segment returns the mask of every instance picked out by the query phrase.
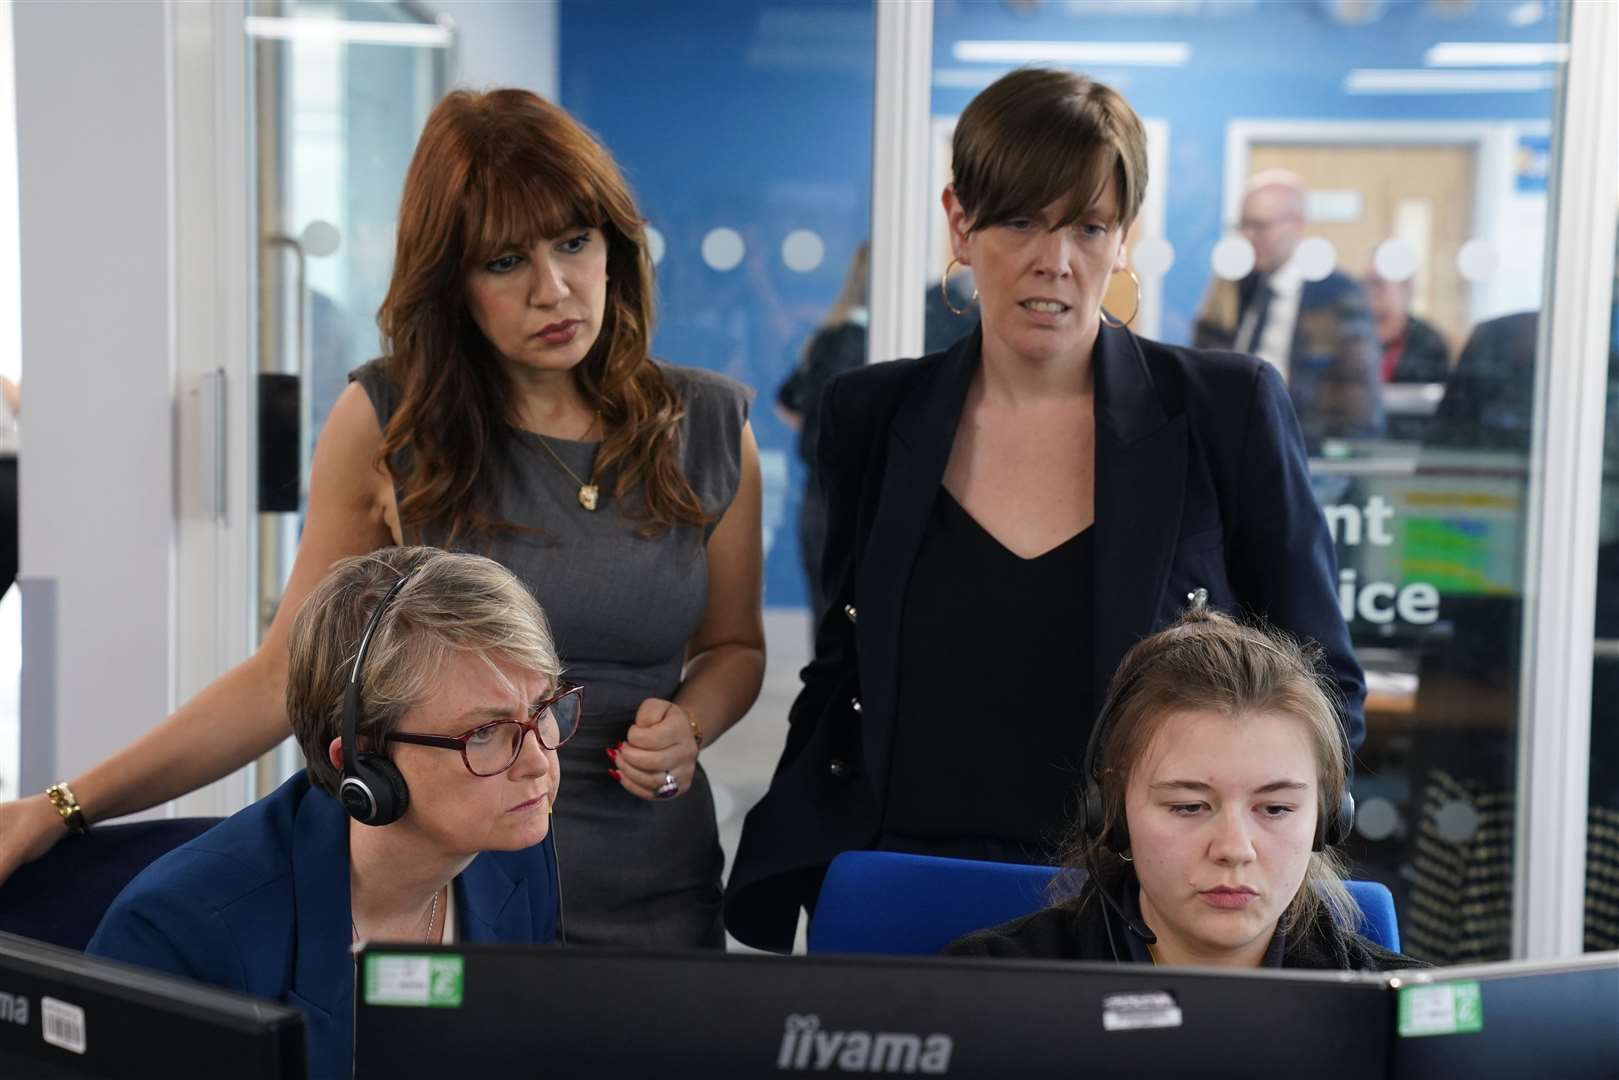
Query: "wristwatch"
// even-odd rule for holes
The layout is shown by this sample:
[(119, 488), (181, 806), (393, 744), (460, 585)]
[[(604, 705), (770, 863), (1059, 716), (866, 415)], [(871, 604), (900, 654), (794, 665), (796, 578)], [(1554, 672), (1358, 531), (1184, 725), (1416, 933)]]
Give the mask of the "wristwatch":
[(67, 828), (73, 833), (82, 834), (88, 831), (88, 824), (76, 798), (65, 780), (52, 785), (46, 789), (45, 794), (62, 817)]

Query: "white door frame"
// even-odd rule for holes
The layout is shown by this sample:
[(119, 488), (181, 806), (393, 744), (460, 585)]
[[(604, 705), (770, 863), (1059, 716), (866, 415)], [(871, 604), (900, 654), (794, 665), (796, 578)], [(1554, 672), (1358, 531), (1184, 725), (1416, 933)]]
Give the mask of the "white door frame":
[(1576, 955), (1583, 950), (1592, 682), (1602, 464), (1615, 236), (1619, 225), (1615, 194), (1619, 187), (1619, 79), (1613, 61), (1619, 42), (1619, 11), (1611, 4), (1572, 4), (1566, 79), (1560, 98), (1562, 117), (1554, 142), (1555, 164), (1549, 202), (1548, 263), (1551, 272), (1540, 324), (1526, 540), (1525, 611), (1514, 888), (1513, 954), (1535, 958)]
[[(176, 201), (176, 381), (175, 658), (173, 705), (184, 702), (250, 653), (257, 484), (253, 312), (255, 269), (249, 42), (244, 30), (245, 0), (218, 0), (205, 4), (167, 0), (172, 32), (173, 173)], [(169, 813), (179, 815), (226, 815), (247, 804), (254, 795), (248, 767), (170, 803)]]

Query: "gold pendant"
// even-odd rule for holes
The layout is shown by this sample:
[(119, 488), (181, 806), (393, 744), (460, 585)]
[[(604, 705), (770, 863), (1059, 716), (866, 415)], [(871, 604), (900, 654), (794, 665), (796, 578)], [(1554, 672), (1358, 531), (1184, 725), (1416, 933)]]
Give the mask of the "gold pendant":
[(588, 511), (597, 510), (599, 490), (596, 484), (586, 484), (579, 487), (578, 496), (581, 506)]

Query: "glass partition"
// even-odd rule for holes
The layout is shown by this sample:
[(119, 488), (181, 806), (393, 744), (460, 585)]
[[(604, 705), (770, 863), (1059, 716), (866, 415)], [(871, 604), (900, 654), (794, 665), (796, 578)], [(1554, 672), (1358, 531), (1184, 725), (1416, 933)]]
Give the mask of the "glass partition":
[[(408, 3), (331, 0), (254, 0), (246, 22), (251, 48), (258, 242), (257, 349), (258, 511), (255, 645), (275, 614), (301, 530), (312, 448), (327, 414), (346, 384), (346, 373), (379, 353), (375, 315), (388, 286), (398, 204), (406, 168), (428, 111), (444, 91), (451, 31)], [(290, 743), (261, 765), (257, 784), (262, 794), (301, 764)]]
[[(1059, 5), (936, 3), (932, 102), (937, 187), (948, 174), (948, 131), (973, 94), (1021, 63), (1072, 68), (1122, 91), (1148, 124), (1151, 183), (1129, 246), (1142, 291), (1134, 331), (1168, 343), (1233, 348), (1265, 356), (1288, 381), (1310, 452), (1313, 482), (1338, 548), (1338, 598), (1370, 686), (1355, 788), (1360, 810), (1351, 848), (1355, 875), (1384, 881), (1395, 893), (1407, 952), (1441, 964), (1506, 958), (1511, 942), (1526, 492), (1548, 224), (1548, 162), (1554, 159), (1554, 109), (1567, 51), (1561, 4), (1142, 4), (1085, 0)], [(1303, 233), (1279, 243), (1258, 190), (1288, 175), (1306, 190)], [(1307, 389), (1325, 368), (1358, 386), (1353, 399), (1329, 400)], [(1273, 319), (1258, 298), (1284, 294), (1296, 299), (1291, 326)], [(971, 325), (970, 317), (927, 326), (930, 350)], [(945, 260), (942, 212), (926, 240), (936, 274)], [(1129, 282), (1109, 310), (1130, 311)]]
[(873, 0), (792, 0), (764, 5), (744, 0), (673, 6), (656, 0), (620, 0), (614, 3), (564, 2), (559, 12), (560, 103), (600, 136), (622, 166), (652, 230), (658, 301), (654, 354), (671, 362), (715, 370), (745, 383), (755, 394), (750, 419), (759, 445), (764, 487), (765, 606), (769, 658), (765, 687), (752, 713), (703, 755), (715, 796), (723, 848), (732, 854), (744, 814), (764, 791), (777, 762), (810, 637), (807, 563), (819, 559), (817, 504), (808, 487), (806, 424), (813, 426), (817, 387), (830, 371), (865, 362), (865, 248), (869, 226), (875, 66), (875, 20)]

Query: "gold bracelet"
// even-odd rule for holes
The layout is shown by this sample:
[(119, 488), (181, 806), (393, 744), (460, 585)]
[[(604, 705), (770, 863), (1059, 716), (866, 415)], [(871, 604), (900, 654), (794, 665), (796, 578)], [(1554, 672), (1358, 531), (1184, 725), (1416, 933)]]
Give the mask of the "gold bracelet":
[(45, 794), (62, 818), (70, 832), (82, 834), (88, 831), (88, 824), (76, 798), (67, 783), (63, 781), (52, 785), (46, 789)]
[(693, 713), (688, 709), (686, 709), (687, 717), (695, 742), (699, 751), (703, 746), (705, 741), (704, 736), (697, 722)]

